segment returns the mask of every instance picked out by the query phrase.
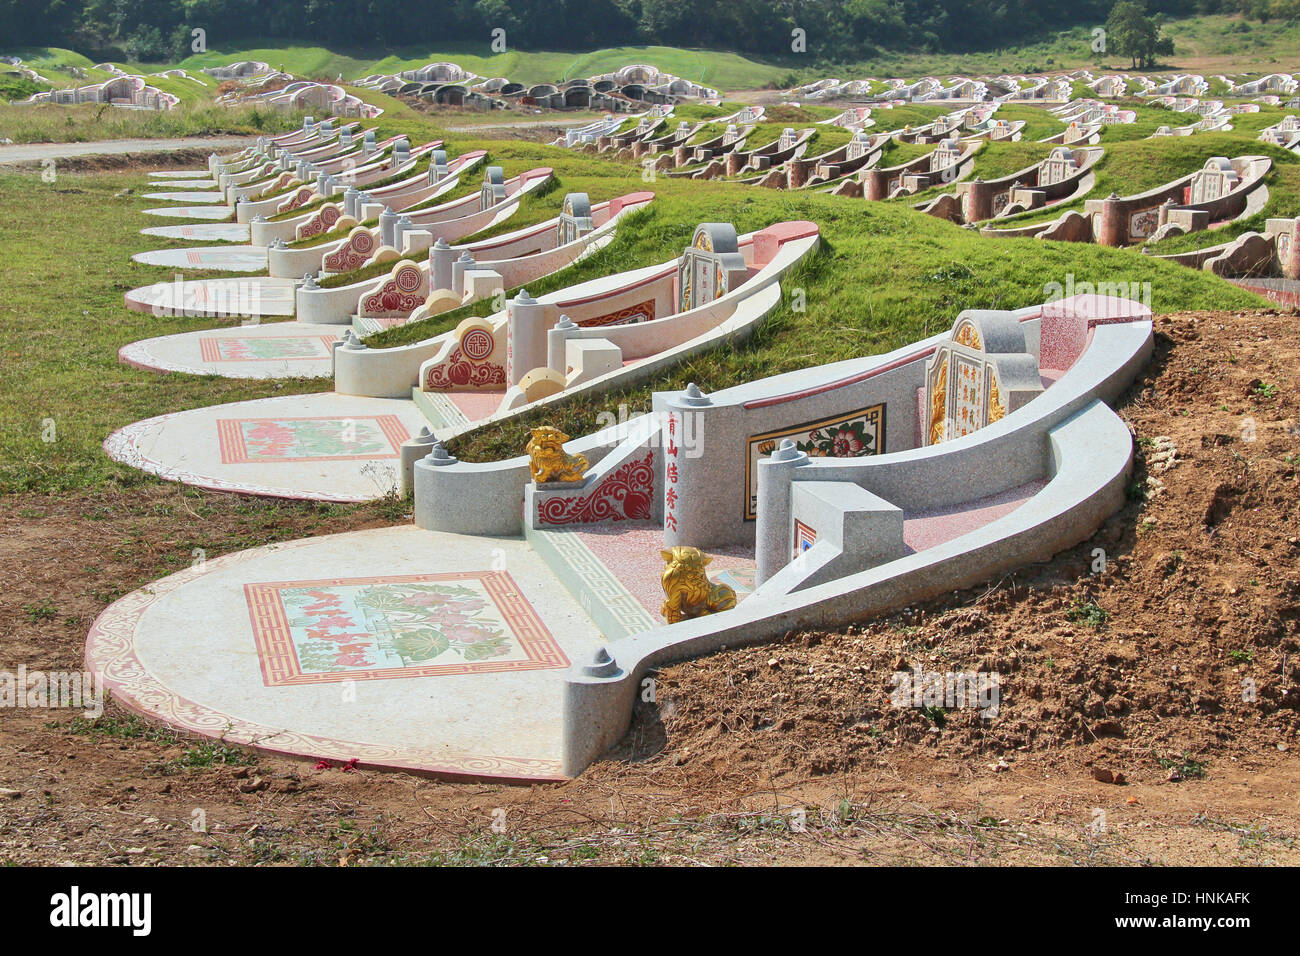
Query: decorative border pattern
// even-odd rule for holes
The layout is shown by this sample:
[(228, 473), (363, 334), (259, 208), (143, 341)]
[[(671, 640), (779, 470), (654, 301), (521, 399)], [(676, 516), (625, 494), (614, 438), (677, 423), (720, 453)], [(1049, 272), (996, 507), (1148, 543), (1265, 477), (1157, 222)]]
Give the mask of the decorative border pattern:
[(600, 327), (651, 321), (656, 317), (656, 300), (652, 298), (641, 303), (595, 317), (578, 321), (579, 327)]
[(797, 518), (794, 522), (794, 557), (798, 557), (801, 553), (810, 549), (817, 539), (817, 531)]
[(330, 359), (332, 346), (338, 340), (338, 336), (330, 335), (321, 336), (266, 336), (257, 338), (278, 339), (297, 339), (302, 340), (319, 339), (325, 350), (325, 355), (272, 357), (264, 358), (224, 358), (220, 352), (220, 343), (224, 337), (213, 336), (199, 337), (201, 359), (206, 362), (252, 362), (263, 361), (270, 362), (293, 361), (326, 361)]
[(330, 231), (342, 216), (342, 212), (336, 205), (327, 204), (318, 212), (310, 217), (307, 222), (298, 227), (297, 238), (302, 239), (312, 237)]
[[(347, 681), (440, 676), (559, 668), (569, 666), (570, 662), (532, 606), (524, 597), (508, 573), (504, 571), (474, 571), (281, 582), (249, 583), (244, 588), (264, 682), (268, 686), (332, 683)], [(528, 659), (521, 661), (494, 661), (304, 674), (301, 670), (280, 593), (284, 588), (371, 585), (416, 582), (436, 582), (474, 579), (484, 587)]]
[[(216, 423), (222, 464), (264, 464), (331, 461), (372, 460), (395, 459), (399, 457), (401, 444), (411, 437), (397, 415), (263, 417), (234, 419), (218, 419)], [(274, 421), (337, 421), (349, 419), (354, 421), (369, 419), (375, 422), (392, 448), (392, 454), (325, 455), (273, 458), (254, 458), (249, 456), (241, 426), (247, 423)]]
[(393, 274), (377, 288), (361, 299), (359, 315), (387, 317), (405, 316), (424, 303), (428, 294), (424, 293), (425, 277), (419, 265), (407, 264), (396, 269)]
[(461, 346), (457, 346), (443, 362), (430, 366), (426, 374), (423, 389), (427, 391), (452, 390), (459, 388), (487, 388), (504, 386), (507, 380), (505, 367), (499, 363), (489, 362), (473, 362), (466, 358)]
[(314, 188), (306, 187), (302, 187), (295, 192), (288, 200), (280, 205), (277, 209), (277, 214), (288, 212), (298, 208), (306, 204), (315, 194)]
[(357, 231), (351, 234), (343, 246), (334, 252), (323, 256), (322, 267), (326, 272), (343, 273), (355, 270), (368, 261), (375, 249), (375, 238), (370, 231), (362, 227), (357, 227)]
[(374, 500), (379, 495), (345, 495), (331, 489), (313, 489), (289, 490), (213, 476), (201, 475), (168, 465), (150, 457), (141, 449), (141, 442), (150, 429), (191, 412), (181, 411), (139, 421), (123, 427), (112, 433), (103, 443), (104, 452), (113, 460), (158, 476), (165, 480), (175, 481), (207, 490), (236, 492), (287, 499), (352, 503)]
[(639, 519), (648, 520), (652, 515), (652, 497), (654, 489), (654, 452), (650, 449), (643, 459), (627, 462), (598, 482), (590, 494), (570, 497), (561, 494), (539, 495), (538, 519), (541, 524), (555, 525), (578, 524)]

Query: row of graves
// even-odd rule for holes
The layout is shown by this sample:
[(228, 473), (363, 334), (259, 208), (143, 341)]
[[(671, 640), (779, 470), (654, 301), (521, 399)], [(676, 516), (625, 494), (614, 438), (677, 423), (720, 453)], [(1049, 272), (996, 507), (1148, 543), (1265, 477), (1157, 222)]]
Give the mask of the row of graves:
[[(135, 423), (114, 435), (108, 444), (111, 456), (158, 474), (201, 486), (346, 500), (373, 498), (375, 470), (387, 469), (395, 486), (409, 490), (413, 461), (426, 453), (434, 436), (446, 440), (475, 425), (580, 391), (636, 382), (696, 351), (748, 335), (780, 302), (776, 281), (816, 246), (816, 228), (806, 223), (782, 223), (742, 237), (726, 225), (702, 227), (679, 259), (569, 286), (534, 299), (520, 285), (564, 267), (583, 251), (609, 241), (622, 219), (652, 202), (652, 194), (636, 193), (594, 204), (583, 194), (569, 194), (558, 219), (459, 247), (435, 242), (425, 262), (401, 259), (385, 277), (369, 280), (364, 309), (388, 308), (417, 319), (454, 307), (489, 289), (504, 307), (485, 318), (469, 317), (451, 331), (398, 348), (368, 349), (357, 335), (382, 325), (325, 323), (302, 306), (310, 289), (298, 288), (299, 312), (295, 322), (236, 326), (148, 339), (122, 348), (120, 360), (142, 368), (243, 378), (319, 375), (334, 377), (335, 391), (248, 406), (278, 415), (279, 427), (314, 436), (320, 418), (341, 419), (360, 414), (389, 429), (376, 455), (341, 456), (300, 468), (297, 457), (283, 462), (276, 453), (247, 455), (231, 431), (229, 409), (201, 409)], [(397, 458), (400, 468), (388, 469), (388, 458)], [(520, 290), (505, 300), (505, 289)]]
[[(904, 102), (958, 101), (971, 103), (1000, 101), (1063, 104), (1074, 98), (1077, 83), (1086, 86), (1100, 98), (1115, 99), (1127, 97), (1202, 96), (1209, 90), (1209, 82), (1202, 76), (1194, 74), (1151, 75), (1136, 73), (1096, 75), (1091, 70), (1084, 69), (1053, 77), (1006, 74), (974, 76), (924, 77), (917, 80), (864, 78), (848, 80), (828, 77), (785, 90), (786, 98), (815, 101), (854, 99), (866, 102), (893, 100)], [(1215, 77), (1229, 87), (1227, 95), (1240, 98), (1268, 95), (1285, 96), (1293, 94), (1299, 85), (1296, 77), (1289, 74), (1272, 74), (1254, 79)]]
[[(621, 218), (648, 204), (652, 194), (634, 193), (593, 203), (581, 192), (566, 196), (561, 214), (550, 221), (474, 242), (471, 235), (508, 224), (524, 198), (552, 181), (552, 170), (542, 166), (508, 178), (501, 167), (485, 166), (478, 190), (455, 200), (443, 198), (486, 159), (481, 149), (450, 157), (438, 140), (412, 152), (404, 139), (376, 146), (368, 131), (353, 180), (336, 181), (323, 171), (307, 184), (287, 186), (267, 199), (252, 198), (281, 180), (264, 178), (286, 164), (292, 169), (306, 154), (333, 149), (351, 156), (346, 128), (334, 143), (319, 146), (320, 130), (304, 141), (264, 144), (232, 163), (213, 162), (211, 199), (240, 197), (236, 207), (245, 232), (230, 236), (231, 223), (212, 224), (227, 241), (221, 245), (138, 254), (136, 260), (156, 265), (265, 270), (265, 277), (160, 282), (126, 293), (127, 307), (159, 313), (241, 317), (296, 316), (295, 323), (278, 323), (271, 331), (286, 337), (283, 342), (251, 346), (241, 330), (147, 340), (122, 349), (123, 360), (143, 367), (268, 378), (285, 372), (281, 364), (248, 365), (245, 359), (254, 354), (274, 363), (276, 346), (297, 353), (296, 374), (331, 374), (330, 347), (350, 325), (361, 334), (491, 298), (556, 271), (608, 241)], [(208, 238), (201, 225), (150, 229), (150, 233), (193, 239)], [(148, 212), (183, 217), (212, 207), (162, 207)], [(159, 199), (194, 202), (204, 191), (150, 194)], [(319, 167), (331, 162), (328, 152), (313, 159)], [(370, 187), (358, 180), (384, 175)], [(279, 160), (267, 163), (272, 149)]]
[(983, 235), (1001, 237), (1033, 237), (1052, 240), (1091, 242), (1114, 247), (1140, 244), (1190, 232), (1212, 229), (1257, 213), (1267, 201), (1266, 176), (1272, 168), (1272, 160), (1264, 156), (1248, 155), (1234, 158), (1212, 157), (1196, 172), (1138, 194), (1085, 200), (1084, 212), (1068, 211), (1056, 219), (1023, 226), (1001, 227), (989, 224), (981, 229)]
[[(270, 240), (280, 237), (299, 243), (312, 242), (344, 221), (340, 204), (326, 201), (351, 189), (354, 196), (372, 189), (378, 197), (414, 203), (431, 200), (455, 187), (463, 165), (481, 160), (481, 154), (450, 162), (437, 140), (414, 150), (404, 135), (377, 141), (374, 131), (329, 119), (317, 122), (309, 115), (300, 131), (277, 141), (263, 138), (232, 163), (213, 163), (208, 179), (196, 185), (192, 180), (158, 181), (162, 185), (185, 189), (148, 195), (173, 204), (144, 211), (150, 215), (187, 221), (183, 224), (156, 227), (149, 234), (220, 243), (196, 248), (160, 250), (139, 254), (136, 261), (172, 267), (247, 272), (267, 270)], [(286, 278), (177, 282), (134, 289), (125, 296), (129, 308), (198, 314), (293, 315), (293, 282)], [(369, 219), (377, 210), (355, 207), (352, 211)], [(267, 232), (249, 245), (254, 228)]]
[[(933, 102), (989, 103), (1010, 102), (1076, 108), (1080, 102), (1097, 113), (1080, 118), (1086, 122), (1131, 122), (1132, 111), (1113, 105), (1103, 110), (1095, 101), (1077, 100), (1076, 89), (1085, 85), (1100, 100), (1140, 97), (1152, 102), (1193, 104), (1171, 107), (1189, 112), (1210, 89), (1210, 81), (1198, 74), (1162, 74), (1124, 73), (1097, 75), (1085, 68), (1053, 77), (1008, 74), (977, 76), (923, 77), (918, 80), (825, 78), (787, 90), (784, 95), (789, 100), (820, 102), (841, 99), (871, 104)], [(1300, 82), (1294, 74), (1277, 73), (1255, 77), (1218, 75), (1214, 78), (1226, 86), (1226, 96), (1277, 106), (1296, 95)], [(1179, 135), (1225, 127), (1222, 104), (1215, 108), (1211, 100), (1195, 129)]]
[(278, 73), (258, 78), (217, 98), (216, 104), (227, 107), (259, 106), (280, 112), (307, 112), (322, 113), (341, 118), (373, 119), (382, 114), (383, 108), (368, 103), (354, 94), (348, 93), (342, 85), (304, 80), (283, 81), (287, 75)]
[[(165, 92), (150, 84), (149, 77), (125, 73), (110, 64), (102, 64), (95, 69), (106, 69), (116, 75), (102, 82), (71, 87), (42, 90), (22, 100), (15, 101), (14, 105), (58, 104), (62, 105), (101, 104), (124, 108), (157, 111), (169, 111), (179, 104), (180, 98), (173, 93)], [(162, 76), (190, 79), (183, 71), (170, 71)]]
[[(956, 181), (970, 173), (980, 141), (1018, 139), (1025, 122), (998, 120), (992, 108), (964, 108), (921, 126), (879, 133), (866, 132), (877, 123), (870, 107), (850, 108), (823, 123), (854, 131), (847, 142), (818, 155), (806, 154), (817, 129), (785, 127), (775, 140), (749, 148), (749, 139), (763, 116), (763, 107), (746, 106), (736, 113), (712, 122), (724, 128), (705, 139), (699, 137), (706, 123), (669, 122), (670, 113), (646, 115), (632, 128), (611, 118), (556, 140), (556, 144), (596, 153), (612, 153), (615, 158), (639, 163), (671, 176), (701, 179), (725, 178), (742, 183), (780, 189), (820, 188), (843, 195), (880, 199), (915, 193), (936, 184)], [(934, 151), (892, 169), (874, 169), (889, 141), (934, 144)]]
[(1092, 190), (1095, 179), (1092, 169), (1105, 152), (1099, 147), (1072, 148), (1056, 146), (1045, 160), (998, 179), (984, 180), (979, 177), (957, 184), (955, 190), (919, 204), (913, 208), (961, 225), (1008, 217), (1073, 201), (1084, 196)]
[[(617, 159), (640, 162), (675, 175), (693, 175), (701, 167), (713, 162), (721, 162), (727, 154), (739, 148), (765, 113), (765, 107), (747, 105), (732, 114), (714, 120), (692, 123), (682, 120), (674, 126), (670, 123), (673, 110), (672, 106), (654, 106), (635, 121), (610, 116), (559, 138), (553, 143), (595, 154), (608, 154)], [(764, 155), (796, 145), (778, 138), (761, 151)], [(710, 125), (724, 125), (723, 131), (702, 140), (698, 137)], [(812, 131), (807, 131), (803, 138), (808, 139)]]
[(397, 74), (372, 74), (357, 81), (357, 86), (393, 95), (416, 98), (441, 106), (485, 109), (523, 107), (563, 110), (592, 109), (619, 112), (639, 111), (650, 105), (668, 105), (691, 99), (717, 99), (717, 91), (642, 64), (631, 65), (613, 73), (549, 83), (523, 84), (504, 77), (485, 78), (474, 75), (454, 63), (442, 62)]
[[(245, 493), (324, 500), (379, 498), (391, 488), (368, 478), (385, 471), (414, 495), (410, 524), (300, 540), (229, 554), (154, 582), (107, 607), (87, 635), (87, 662), (123, 706), (182, 730), (313, 760), (504, 783), (573, 778), (624, 734), (647, 671), (666, 663), (811, 627), (856, 620), (994, 577), (1081, 541), (1124, 502), (1133, 460), (1132, 434), (1109, 407), (1146, 365), (1153, 343), (1149, 309), (1123, 298), (1082, 294), (1015, 311), (967, 310), (949, 329), (894, 351), (752, 380), (710, 393), (706, 381), (656, 395), (644, 413), (610, 417), (591, 434), (571, 437), (547, 422), (556, 403), (581, 395), (585, 402), (649, 379), (696, 353), (751, 335), (782, 301), (784, 278), (820, 244), (811, 222), (778, 222), (745, 236), (726, 223), (701, 223), (677, 258), (534, 297), (521, 290), (499, 311), (412, 346), (372, 350), (353, 337), (331, 345), (335, 390), (211, 406), (138, 423), (108, 437), (108, 454), (177, 481)], [(476, 423), (503, 423), (523, 414), (533, 426), (525, 446), (501, 460), (461, 462), (450, 448)], [(618, 213), (571, 193), (553, 229), (557, 248), (610, 227)], [(162, 174), (216, 192), (220, 176), (255, 156), (214, 157), (208, 170)], [(274, 324), (236, 328), (248, 341), (220, 346), (233, 351), (287, 335)], [(309, 141), (291, 134), (273, 145), (300, 151)], [(292, 362), (300, 342), (270, 361)]]

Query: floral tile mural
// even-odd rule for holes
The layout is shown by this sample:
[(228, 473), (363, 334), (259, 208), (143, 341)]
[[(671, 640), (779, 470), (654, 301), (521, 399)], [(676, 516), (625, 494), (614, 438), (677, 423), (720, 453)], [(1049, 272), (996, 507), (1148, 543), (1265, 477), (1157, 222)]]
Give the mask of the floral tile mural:
[(223, 464), (398, 458), (403, 441), (409, 437), (409, 433), (395, 414), (349, 418), (323, 417), (256, 419), (219, 419), (217, 426)]
[(885, 433), (885, 405), (879, 404), (837, 417), (752, 436), (747, 441), (747, 466), (745, 520), (755, 520), (757, 504), (757, 467), (760, 459), (770, 456), (783, 439), (792, 439), (797, 449), (813, 457), (857, 457), (884, 453)]
[(245, 592), (265, 685), (273, 686), (353, 680), (455, 675), (568, 667), (569, 660), (506, 571), (487, 571), (308, 581), (245, 584)]
[(333, 335), (322, 336), (200, 337), (200, 347), (202, 359), (209, 362), (308, 360), (330, 359), (332, 343), (337, 340)]

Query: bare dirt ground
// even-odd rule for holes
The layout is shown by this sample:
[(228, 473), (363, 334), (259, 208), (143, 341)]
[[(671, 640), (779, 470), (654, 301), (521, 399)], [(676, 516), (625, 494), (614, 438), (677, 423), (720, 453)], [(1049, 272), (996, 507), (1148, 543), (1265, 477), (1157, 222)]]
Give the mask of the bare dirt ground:
[[(128, 716), (114, 706), (93, 726), (64, 710), (0, 710), (0, 863), (238, 864), (299, 862), (352, 865), (402, 862), (768, 864), (1300, 864), (1300, 628), (1300, 554), (1298, 313), (1261, 312), (1160, 316), (1155, 359), (1120, 408), (1138, 438), (1139, 461), (1128, 505), (1081, 546), (1002, 580), (837, 632), (790, 634), (784, 641), (681, 663), (657, 673), (657, 703), (642, 705), (625, 740), (579, 779), (560, 785), (524, 787), (455, 783), (284, 760), (177, 734)], [(65, 498), (6, 497), (0, 509), (0, 622), (4, 667), (78, 669), (89, 622), (114, 598), (188, 563), (194, 546), (212, 555), (278, 539), (368, 527), (403, 518), (379, 506), (352, 509), (249, 499), (150, 485)], [(890, 706), (891, 674), (915, 665), (938, 671), (985, 670), (1001, 675), (1001, 712), (986, 722), (970, 709), (931, 711)]]

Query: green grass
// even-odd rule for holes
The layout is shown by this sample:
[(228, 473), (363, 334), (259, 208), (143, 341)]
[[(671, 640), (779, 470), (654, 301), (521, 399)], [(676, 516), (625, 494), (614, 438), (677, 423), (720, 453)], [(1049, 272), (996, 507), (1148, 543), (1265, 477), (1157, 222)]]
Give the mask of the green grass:
[(1004, 120), (1008, 122), (1024, 121), (1025, 125), (1021, 132), (1021, 140), (1033, 142), (1053, 136), (1063, 131), (1067, 125), (1044, 108), (1021, 104), (1009, 103), (1001, 106), (993, 116), (994, 120)]
[(998, 179), (1020, 171), (1047, 158), (1055, 147), (1033, 141), (1024, 140), (1017, 142), (988, 142), (977, 158), (975, 164), (975, 174), (986, 180)]
[(0, 101), (6, 101), (23, 100), (38, 92), (49, 88), (48, 84), (40, 84), (19, 74), (0, 74)]
[(1295, 69), (1300, 63), (1300, 22), (1277, 20), (1265, 24), (1236, 17), (1213, 15), (1169, 21), (1164, 31), (1175, 40), (1176, 60), (1209, 57), (1232, 59), (1214, 72), (1232, 73), (1246, 68), (1258, 73), (1283, 72), (1284, 68)]
[[(42, 182), (39, 171), (0, 171), (0, 194), (5, 197), (5, 215), (0, 218), (0, 286), (6, 290), (0, 317), (7, 338), (0, 351), (0, 490), (60, 492), (78, 488), (128, 487), (157, 480), (110, 461), (99, 446), (112, 430), (131, 421), (167, 411), (281, 393), (284, 384), (154, 374), (128, 368), (117, 361), (116, 351), (127, 342), (157, 335), (213, 327), (222, 323), (203, 318), (162, 318), (125, 309), (122, 297), (128, 289), (170, 277), (170, 272), (130, 262), (132, 253), (184, 244), (138, 234), (149, 223), (139, 211), (154, 203), (138, 197), (149, 190), (145, 175), (126, 171), (94, 174), (59, 173), (55, 183)], [(288, 384), (295, 392), (328, 388), (330, 383), (303, 379)]]

